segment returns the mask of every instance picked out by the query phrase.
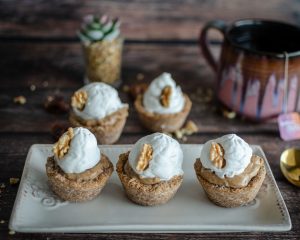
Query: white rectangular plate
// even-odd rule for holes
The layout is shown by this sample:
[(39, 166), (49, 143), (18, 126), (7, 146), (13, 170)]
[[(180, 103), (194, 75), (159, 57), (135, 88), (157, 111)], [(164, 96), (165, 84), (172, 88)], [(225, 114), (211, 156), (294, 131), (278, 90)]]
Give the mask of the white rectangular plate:
[[(43, 145), (33, 145), (28, 154), (18, 192), (10, 220), (10, 229), (20, 232), (118, 232), (171, 232), (250, 231), (286, 231), (291, 229), (291, 221), (285, 204), (273, 176), (263, 151), (259, 146), (252, 146), (254, 153), (265, 159), (267, 174), (266, 178), (255, 200), (246, 206), (230, 209), (219, 207), (209, 201), (196, 177), (193, 166), (195, 159), (199, 157), (202, 145), (190, 144), (181, 144), (184, 155), (183, 169), (185, 173), (183, 184), (173, 199), (165, 205), (152, 207), (145, 207), (137, 205), (127, 199), (115, 171), (99, 196), (94, 200), (83, 203), (73, 203), (65, 202), (56, 197), (49, 189), (45, 169), (46, 158), (51, 155), (52, 145)], [(114, 145), (110, 146), (100, 146), (102, 152), (108, 156), (115, 166), (119, 155), (130, 150), (131, 145)]]

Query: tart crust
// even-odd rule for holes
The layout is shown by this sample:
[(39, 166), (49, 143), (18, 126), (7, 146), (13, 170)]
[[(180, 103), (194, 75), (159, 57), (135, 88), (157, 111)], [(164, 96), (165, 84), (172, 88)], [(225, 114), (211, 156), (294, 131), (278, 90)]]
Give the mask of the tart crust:
[(128, 160), (129, 152), (120, 155), (117, 163), (116, 170), (127, 195), (130, 200), (140, 205), (147, 206), (151, 206), (163, 204), (167, 202), (175, 195), (183, 180), (183, 175), (175, 176), (171, 179), (167, 181), (162, 181), (158, 183), (152, 184), (145, 184), (141, 182), (138, 178), (129, 176), (125, 170), (125, 166)]
[[(99, 194), (105, 185), (107, 181), (111, 175), (114, 169), (113, 165), (108, 158), (108, 157), (101, 153), (101, 159), (97, 166), (96, 172), (100, 173), (93, 176), (89, 179), (85, 178), (71, 179), (56, 163), (53, 157), (48, 157), (46, 165), (46, 172), (48, 177), (48, 181), (52, 190), (56, 194), (61, 198), (68, 201), (75, 202), (81, 202), (93, 199)], [(86, 171), (94, 170), (92, 168)]]
[(237, 207), (244, 205), (252, 201), (256, 196), (265, 178), (266, 170), (264, 164), (262, 164), (256, 176), (251, 179), (247, 186), (240, 188), (235, 188), (224, 186), (219, 185), (211, 183), (205, 179), (201, 175), (201, 170), (203, 167), (201, 163), (200, 159), (196, 159), (194, 166), (197, 177), (205, 192), (209, 199), (214, 203), (219, 206), (228, 208)]
[(98, 143), (105, 144), (112, 144), (116, 142), (119, 138), (121, 134), (125, 124), (128, 114), (128, 106), (126, 106), (109, 115), (104, 118), (97, 120), (87, 120), (83, 119), (78, 116), (71, 110), (69, 118), (70, 123), (74, 127), (84, 127), (90, 130), (94, 134), (97, 139)]
[(185, 99), (185, 104), (183, 110), (177, 113), (169, 114), (161, 114), (150, 112), (149, 112), (144, 108), (142, 100), (143, 100), (143, 95), (139, 95), (135, 101), (134, 106), (135, 104), (135, 109), (137, 110), (140, 120), (145, 127), (150, 130), (154, 132), (173, 132), (181, 128), (183, 125), (190, 111), (192, 106), (192, 102), (186, 94), (183, 94), (183, 95)]

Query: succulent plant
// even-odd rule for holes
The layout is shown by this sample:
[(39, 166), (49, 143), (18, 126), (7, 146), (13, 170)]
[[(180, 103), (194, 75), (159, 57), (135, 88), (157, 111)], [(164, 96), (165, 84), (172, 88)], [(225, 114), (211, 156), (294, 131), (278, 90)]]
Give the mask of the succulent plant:
[(84, 17), (83, 22), (81, 28), (78, 32), (78, 35), (81, 41), (85, 43), (89, 43), (106, 40), (112, 40), (116, 38), (120, 35), (120, 22), (117, 18), (112, 20), (107, 16), (103, 15), (101, 18), (96, 16), (90, 15), (88, 15)]

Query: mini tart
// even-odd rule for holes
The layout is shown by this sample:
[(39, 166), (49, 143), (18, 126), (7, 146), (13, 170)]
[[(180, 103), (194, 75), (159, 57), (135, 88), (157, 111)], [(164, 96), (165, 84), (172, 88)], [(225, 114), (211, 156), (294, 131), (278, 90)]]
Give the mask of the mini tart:
[(128, 114), (128, 107), (126, 106), (107, 116), (101, 119), (97, 120), (87, 120), (83, 119), (78, 116), (72, 111), (70, 112), (69, 121), (73, 127), (84, 127), (90, 130), (94, 134), (97, 139), (98, 143), (105, 144), (112, 144), (116, 142), (119, 138), (121, 134), (125, 124)]
[(175, 176), (171, 179), (167, 181), (161, 181), (157, 183), (153, 184), (145, 184), (140, 181), (139, 178), (132, 176), (128, 175), (125, 170), (125, 166), (128, 161), (129, 152), (121, 154), (117, 163), (116, 170), (127, 195), (130, 200), (140, 205), (147, 206), (151, 206), (163, 204), (167, 202), (175, 195), (183, 180), (183, 176)]
[(93, 199), (99, 194), (104, 186), (111, 175), (113, 171), (113, 165), (108, 158), (108, 157), (101, 153), (101, 159), (98, 164), (94, 167), (85, 171), (85, 172), (78, 174), (66, 174), (56, 163), (53, 157), (48, 157), (46, 165), (46, 171), (48, 178), (49, 183), (52, 190), (56, 194), (61, 198), (68, 201), (73, 202), (82, 202)]
[[(237, 207), (244, 205), (252, 201), (256, 196), (265, 178), (266, 171), (263, 160), (257, 174), (250, 181), (247, 186), (239, 188), (235, 188), (222, 185), (213, 184), (206, 179), (201, 176), (201, 170), (203, 167), (201, 163), (200, 159), (196, 159), (194, 166), (197, 177), (205, 192), (209, 199), (214, 203), (219, 206), (228, 208)], [(253, 157), (258, 157), (257, 155)]]
[(151, 112), (149, 112), (144, 108), (143, 103), (143, 96), (141, 95), (138, 96), (134, 104), (137, 111), (140, 119), (143, 125), (148, 129), (154, 132), (173, 132), (181, 128), (183, 125), (191, 109), (192, 103), (188, 96), (186, 94), (182, 94), (184, 95), (185, 103), (184, 107), (181, 112), (170, 114), (162, 114)]

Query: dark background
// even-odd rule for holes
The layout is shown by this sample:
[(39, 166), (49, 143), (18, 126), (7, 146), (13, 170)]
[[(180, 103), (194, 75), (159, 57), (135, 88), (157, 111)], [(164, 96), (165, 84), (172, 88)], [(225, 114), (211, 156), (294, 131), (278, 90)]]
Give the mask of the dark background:
[[(184, 239), (209, 238), (278, 239), (299, 239), (299, 207), (299, 189), (290, 185), (283, 177), (279, 168), (279, 159), (281, 151), (291, 146), (300, 146), (299, 141), (283, 142), (279, 137), (277, 124), (273, 122), (258, 124), (246, 121), (240, 118), (230, 119), (224, 118), (214, 101), (203, 102), (201, 90), (213, 89), (215, 77), (203, 58), (197, 46), (197, 40), (200, 30), (207, 21), (218, 18), (229, 22), (242, 18), (262, 18), (280, 20), (300, 25), (300, 2), (296, 0), (274, 0), (270, 1), (254, 0), (237, 0), (139, 1), (123, 1), (119, 0), (109, 1), (84, 1), (66, 0), (62, 1), (30, 0), (0, 0), (0, 186), (3, 182), (5, 187), (0, 189), (0, 239), (97, 239), (138, 239), (150, 236), (145, 234), (25, 234), (17, 233), (9, 235), (8, 223), (18, 186), (9, 184), (10, 177), (20, 178), (28, 149), (34, 143), (54, 143), (52, 130), (54, 125), (68, 123), (68, 114), (48, 113), (43, 106), (46, 97), (54, 94), (62, 96), (68, 101), (72, 92), (83, 85), (84, 67), (80, 42), (76, 36), (82, 17), (87, 14), (107, 14), (113, 17), (119, 17), (122, 21), (122, 32), (126, 39), (123, 55), (123, 86), (119, 89), (122, 100), (130, 103), (130, 114), (123, 133), (117, 144), (130, 144), (149, 133), (139, 125), (137, 115), (132, 106), (132, 101), (122, 89), (124, 85), (130, 86), (136, 83), (149, 82), (163, 71), (171, 72), (175, 80), (190, 96), (194, 104), (189, 118), (197, 123), (200, 132), (189, 137), (186, 143), (201, 143), (224, 134), (234, 132), (238, 134), (251, 144), (260, 144), (265, 151), (275, 177), (290, 212), (293, 226), (292, 231), (279, 233), (256, 233), (192, 234), (151, 234), (152, 239)], [(218, 54), (220, 46), (220, 34), (212, 33), (213, 51)], [(13, 98), (23, 94), (27, 100), (26, 105), (20, 105), (13, 102)], [(144, 74), (144, 80), (137, 80), (137, 74)]]

